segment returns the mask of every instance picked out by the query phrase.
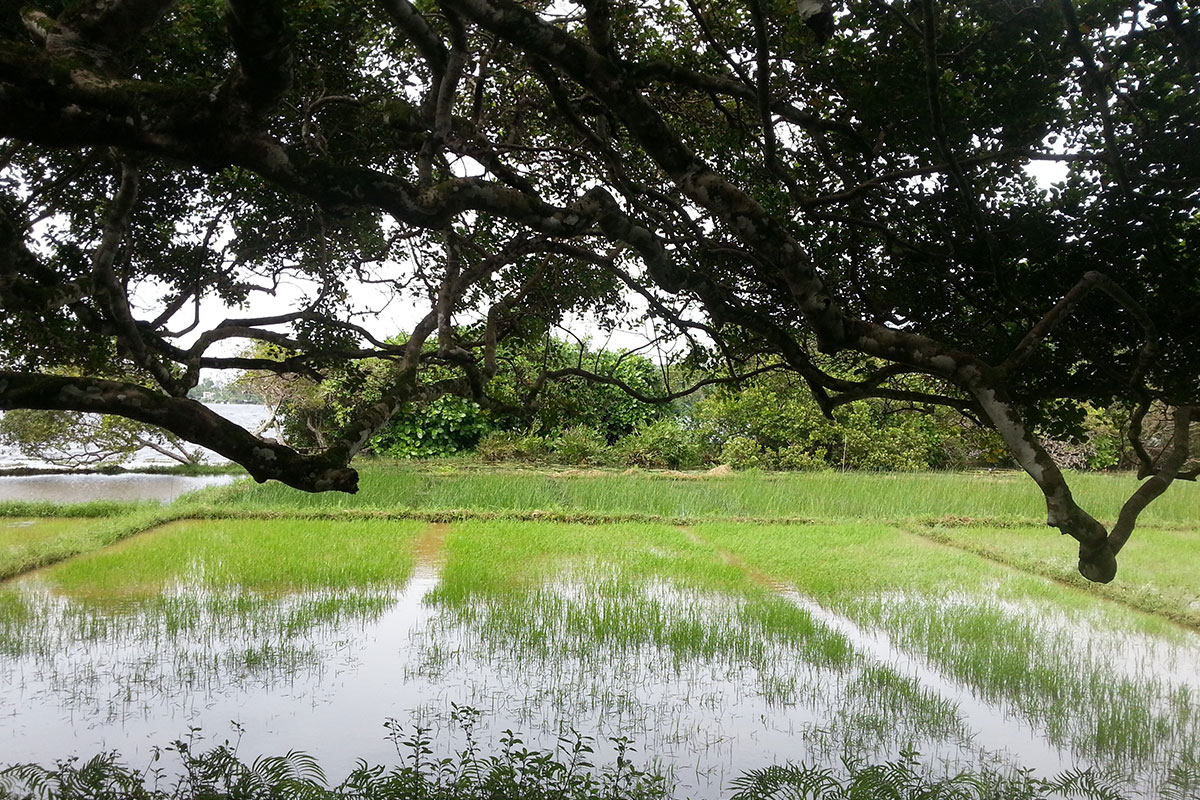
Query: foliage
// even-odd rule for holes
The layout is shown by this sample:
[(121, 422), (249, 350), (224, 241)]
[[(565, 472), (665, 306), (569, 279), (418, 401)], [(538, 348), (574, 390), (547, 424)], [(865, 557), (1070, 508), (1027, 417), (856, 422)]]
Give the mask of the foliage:
[(462, 397), (446, 395), (423, 404), (408, 406), (395, 412), (390, 421), (370, 440), (369, 449), (376, 454), (400, 458), (428, 457), (448, 455), (475, 447), (481, 437), (492, 429), (494, 423), (477, 403)]
[(695, 405), (692, 412), (704, 434), (722, 445), (721, 461), (737, 468), (772, 468), (786, 457), (785, 469), (810, 469), (821, 463), (842, 468), (894, 470), (924, 469), (944, 464), (943, 449), (951, 437), (945, 422), (926, 415), (894, 414), (884, 401), (862, 401), (841, 407), (832, 421), (823, 415), (808, 388), (787, 375), (770, 375), (758, 377), (742, 387), (718, 389)]
[(826, 459), (826, 451), (822, 448), (818, 448), (813, 452), (802, 446), (796, 445), (781, 447), (777, 452), (778, 469), (790, 471), (817, 471), (828, 469), (829, 465)]
[[(530, 751), (518, 736), (508, 731), (498, 754), (483, 756), (468, 727), (468, 744), (455, 758), (434, 758), (428, 730), (419, 728), (409, 733), (389, 721), (389, 736), (395, 739), (403, 764), (390, 768), (361, 763), (341, 783), (331, 787), (317, 760), (300, 751), (243, 762), (230, 742), (198, 753), (191, 742), (177, 741), (167, 749), (180, 759), (183, 775), (174, 782), (164, 780), (158, 768), (136, 769), (123, 765), (115, 753), (100, 754), (85, 761), (65, 760), (50, 768), (29, 764), (13, 765), (0, 769), (0, 798), (7, 800), (168, 800), (248, 800), (285, 797), (307, 800), (334, 800), (351, 797), (372, 800), (646, 800), (673, 797), (666, 778), (633, 766), (628, 739), (618, 739), (615, 763), (598, 769), (592, 762), (592, 742), (577, 735), (560, 737), (558, 752)], [(1059, 800), (1129, 800), (1118, 783), (1093, 770), (1071, 770), (1051, 779), (1038, 778), (1027, 770), (1008, 775), (986, 769), (937, 779), (922, 769), (913, 752), (904, 752), (898, 760), (874, 765), (848, 764), (845, 777), (828, 768), (791, 764), (752, 769), (733, 779), (731, 800), (853, 800), (857, 798), (894, 798), (898, 800)], [(1177, 769), (1160, 789), (1164, 798), (1192, 798), (1197, 776)], [(473, 710), (458, 708), (459, 719)]]
[(148, 448), (181, 464), (196, 464), (204, 461), (200, 449), (189, 446), (182, 438), (160, 428), (125, 417), (43, 410), (15, 409), (0, 415), (0, 443), (17, 448), (26, 457), (64, 467), (77, 467), (101, 465), (117, 465), (127, 462), (141, 449)]
[(730, 466), (735, 469), (769, 468), (772, 463), (770, 456), (770, 451), (764, 449), (758, 441), (748, 436), (733, 436), (726, 441), (721, 449), (720, 458), (721, 462)]
[[(576, 375), (566, 375), (548, 383), (537, 396), (536, 406), (529, 415), (516, 415), (500, 422), (501, 428), (523, 428), (551, 439), (570, 427), (585, 426), (597, 431), (609, 443), (662, 416), (665, 407), (639, 401), (618, 386), (596, 382)], [(504, 366), (493, 381), (493, 391), (496, 397), (519, 405), (522, 393), (527, 391), (542, 371), (554, 371), (577, 367), (599, 376), (618, 379), (631, 389), (648, 396), (657, 396), (663, 394), (663, 383), (658, 366), (641, 355), (603, 349), (591, 350), (584, 344), (548, 337), (532, 343), (514, 343), (505, 347), (499, 357)]]
[(617, 739), (613, 764), (594, 764), (592, 741), (578, 735), (563, 735), (556, 752), (531, 750), (510, 730), (503, 739), (500, 753), (483, 755), (473, 734), (474, 709), (458, 707), (455, 718), (465, 728), (466, 746), (455, 757), (433, 758), (429, 729), (406, 730), (392, 720), (385, 724), (389, 738), (395, 742), (401, 763), (391, 768), (361, 762), (340, 784), (330, 787), (318, 762), (305, 752), (291, 751), (282, 756), (262, 756), (248, 763), (238, 757), (236, 744), (227, 743), (199, 752), (192, 741), (176, 741), (167, 750), (177, 754), (183, 777), (169, 783), (156, 768), (139, 770), (122, 765), (116, 753), (101, 754), (81, 763), (73, 758), (48, 768), (30, 764), (8, 766), (0, 771), (0, 797), (4, 800), (84, 800), (250, 800), (287, 797), (302, 800), (332, 800), (351, 797), (366, 800), (598, 800), (653, 800), (669, 798), (669, 788), (663, 776), (635, 767), (629, 740)]
[[(1090, 769), (1068, 771), (1052, 779), (1037, 778), (1028, 769), (1011, 775), (986, 769), (976, 773), (965, 772), (949, 778), (935, 778), (922, 769), (915, 752), (905, 751), (898, 760), (875, 765), (847, 764), (847, 776), (841, 777), (831, 769), (796, 764), (777, 765), (751, 770), (734, 780), (732, 800), (854, 800), (858, 798), (894, 798), (898, 800), (991, 800), (998, 797), (1007, 800), (1049, 800), (1053, 798), (1080, 798), (1084, 800), (1125, 800), (1129, 795), (1120, 789), (1120, 783)], [(1176, 776), (1171, 780), (1175, 787), (1186, 786), (1187, 776)], [(1173, 787), (1163, 787), (1168, 793)]]
[(613, 447), (617, 460), (628, 466), (673, 469), (693, 469), (707, 462), (709, 454), (697, 430), (687, 427), (677, 418), (665, 418), (642, 426), (617, 442)]
[[(592, 374), (619, 379), (633, 389), (652, 396), (662, 392), (658, 369), (645, 357), (609, 351), (588, 352), (580, 345), (548, 337), (530, 344), (514, 341), (502, 345), (497, 358), (502, 367), (488, 386), (494, 401), (486, 409), (478, 402), (456, 395), (442, 395), (426, 401), (415, 401), (397, 409), (369, 442), (368, 449), (376, 454), (401, 458), (436, 457), (473, 449), (488, 435), (498, 431), (514, 432), (514, 437), (492, 438), (484, 447), (486, 459), (498, 461), (498, 452), (490, 449), (491, 444), (515, 440), (523, 432), (546, 438), (546, 449), (558, 451), (555, 442), (565, 434), (569, 442), (579, 435), (566, 433), (574, 428), (597, 431), (604, 445), (663, 414), (663, 406), (641, 402), (617, 386), (595, 382), (579, 376), (567, 376), (544, 386), (531, 407), (523, 400), (543, 371), (585, 366)], [(322, 447), (368, 407), (379, 402), (390, 381), (390, 364), (371, 360), (333, 371), (321, 382), (276, 378), (250, 379), (265, 403), (277, 408), (290, 441), (309, 447)], [(590, 461), (586, 454), (563, 455), (567, 463), (590, 463), (600, 456), (597, 449)], [(429, 369), (425, 376), (431, 383), (450, 377), (448, 369)], [(529, 452), (527, 457), (540, 457), (541, 453)]]

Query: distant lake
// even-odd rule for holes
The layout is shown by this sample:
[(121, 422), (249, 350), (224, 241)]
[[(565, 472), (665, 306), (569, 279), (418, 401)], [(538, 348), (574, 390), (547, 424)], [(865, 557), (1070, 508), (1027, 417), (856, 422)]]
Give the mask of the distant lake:
[[(205, 403), (209, 409), (244, 428), (253, 432), (269, 418), (270, 412), (267, 406), (256, 404)], [(26, 457), (15, 448), (0, 445), (0, 469), (9, 469), (22, 467), (37, 468), (55, 468), (55, 465)], [(123, 465), (128, 467), (177, 463), (170, 459), (148, 448), (144, 448)], [(228, 459), (210, 450), (204, 449), (204, 460), (208, 463), (228, 463)]]
[[(193, 476), (132, 474), (109, 475), (87, 474), (52, 474), (42, 475), (0, 477), (0, 501), (56, 502), (63, 503), (108, 500), (120, 501), (151, 500), (170, 502), (182, 494), (208, 486), (229, 483), (237, 478), (231, 475)], [(269, 410), (266, 406), (255, 404), (210, 403), (205, 405), (218, 414), (253, 432), (269, 418)], [(21, 468), (56, 468), (52, 464), (27, 458), (14, 448), (0, 446), (0, 469)], [(176, 462), (150, 449), (143, 449), (122, 466), (130, 467), (172, 464)], [(208, 463), (229, 463), (225, 457), (206, 449), (203, 458)]]

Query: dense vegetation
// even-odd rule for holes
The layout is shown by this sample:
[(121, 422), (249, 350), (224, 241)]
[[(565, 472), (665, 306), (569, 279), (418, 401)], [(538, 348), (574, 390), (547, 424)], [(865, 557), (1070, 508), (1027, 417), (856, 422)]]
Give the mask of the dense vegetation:
[[(354, 491), (358, 477), (348, 463), (400, 409), (454, 396), (499, 413), (529, 411), (537, 393), (507, 397), (500, 377), (504, 341), (537, 340), (584, 316), (609, 329), (631, 316), (691, 373), (737, 378), (760, 359), (800, 377), (824, 415), (864, 398), (956, 411), (995, 430), (1007, 453), (1043, 491), (1048, 523), (1076, 540), (1081, 575), (1108, 582), (1143, 510), (1177, 480), (1200, 476), (1190, 452), (1199, 373), (1196, 132), (1199, 10), (1192, 3), (1108, 0), (795, 3), (785, 0), (643, 4), (621, 0), (585, 0), (571, 8), (509, 0), (381, 0), (368, 4), (242, 0), (49, 0), (0, 13), (0, 408), (111, 413), (159, 426), (243, 464), (252, 475), (309, 491)], [(377, 402), (355, 411), (315, 453), (263, 440), (188, 399), (205, 368), (322, 379), (370, 358), (386, 361)], [(1078, 435), (1090, 409), (1124, 408), (1124, 432), (1143, 479), (1110, 528), (1078, 505), (1048, 437)], [(732, 450), (749, 460), (828, 461), (819, 437), (779, 446), (738, 440)], [(411, 309), (404, 335), (370, 329), (376, 312), (391, 303)], [(295, 308), (232, 312), (292, 286)], [(575, 367), (542, 369), (534, 382), (609, 375)], [(1038, 183), (1028, 168), (1043, 161), (1058, 165), (1056, 184)], [(276, 356), (238, 354), (231, 341), (276, 347)], [(396, 435), (393, 450), (414, 451), (414, 436)], [(1167, 423), (1156, 441), (1145, 422), (1154, 415)], [(214, 303), (232, 311), (219, 321), (205, 312)]]

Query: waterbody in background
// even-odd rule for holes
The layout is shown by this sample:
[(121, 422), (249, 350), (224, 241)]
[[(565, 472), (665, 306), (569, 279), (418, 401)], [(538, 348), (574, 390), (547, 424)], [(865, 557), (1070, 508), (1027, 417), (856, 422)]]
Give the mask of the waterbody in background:
[(169, 503), (183, 494), (209, 486), (228, 484), (239, 477), (231, 475), (186, 476), (130, 473), (115, 475), (91, 474), (66, 475), (62, 474), (0, 477), (0, 501), (70, 503), (102, 500), (119, 501), (150, 500)]
[[(185, 493), (209, 486), (227, 484), (236, 478), (229, 475), (202, 476), (154, 475), (133, 473), (114, 475), (84, 474), (63, 474), (0, 476), (0, 501), (20, 501), (66, 503), (100, 500), (125, 501), (150, 500), (168, 503)], [(210, 409), (250, 431), (256, 431), (270, 417), (267, 406), (250, 404), (207, 404)], [(40, 469), (55, 468), (52, 464), (28, 459), (14, 448), (0, 446), (0, 469), (27, 468)], [(144, 448), (123, 466), (129, 468), (175, 464), (172, 460), (148, 448)], [(228, 463), (227, 459), (210, 450), (203, 449), (203, 461), (213, 464)]]

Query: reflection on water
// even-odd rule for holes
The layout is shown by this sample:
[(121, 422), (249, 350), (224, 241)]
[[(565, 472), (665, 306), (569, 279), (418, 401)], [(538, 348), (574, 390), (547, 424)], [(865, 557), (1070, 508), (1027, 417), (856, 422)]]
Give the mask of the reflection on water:
[[(1049, 773), (1078, 762), (1081, 754), (1070, 730), (1056, 731), (1023, 700), (970, 680), (961, 666), (936, 654), (907, 655), (911, 625), (882, 636), (795, 595), (741, 597), (702, 592), (663, 581), (638, 586), (595, 571), (529, 591), (473, 598), (451, 597), (439, 589), (437, 572), (426, 563), (403, 589), (313, 592), (278, 596), (180, 585), (152, 600), (60, 596), (48, 585), (25, 581), (0, 594), (0, 762), (51, 761), (70, 752), (88, 754), (116, 748), (135, 765), (149, 760), (151, 749), (198, 726), (215, 738), (230, 736), (231, 722), (244, 728), (243, 756), (299, 749), (316, 755), (336, 781), (361, 758), (376, 764), (396, 760), (382, 727), (385, 718), (430, 726), (440, 755), (462, 745), (448, 724), (454, 703), (481, 710), (483, 746), (496, 747), (505, 728), (521, 731), (527, 745), (551, 749), (565, 728), (599, 739), (631, 736), (644, 759), (656, 758), (675, 773), (685, 797), (718, 797), (723, 783), (744, 770), (790, 759), (838, 763), (845, 753), (879, 761), (913, 745), (932, 762), (1021, 763)], [(1156, 743), (1159, 761), (1172, 752), (1196, 758), (1195, 706), (1177, 709), (1178, 692), (1196, 690), (1194, 673), (1139, 682), (1141, 708), (1167, 732)], [(1200, 645), (1187, 636), (1171, 644), (1171, 659), (1196, 664)], [(916, 600), (891, 598), (883, 606), (920, 618)], [(1150, 758), (1133, 766), (1146, 774), (1169, 767)], [(1088, 643), (1067, 641), (1068, 655), (1084, 659)], [(1012, 618), (1023, 611), (975, 603)], [(1093, 742), (1090, 750), (1103, 762), (1105, 744)], [(1040, 635), (1052, 641), (1063, 632), (1047, 628)], [(607, 761), (612, 751), (600, 746), (597, 761)]]
[(227, 484), (236, 479), (234, 475), (189, 476), (144, 474), (125, 474), (113, 475), (93, 474), (55, 475), (12, 476), (0, 477), (0, 501), (13, 501), (69, 503), (103, 500), (118, 501), (134, 501), (147, 500), (169, 502), (186, 493), (210, 486)]

